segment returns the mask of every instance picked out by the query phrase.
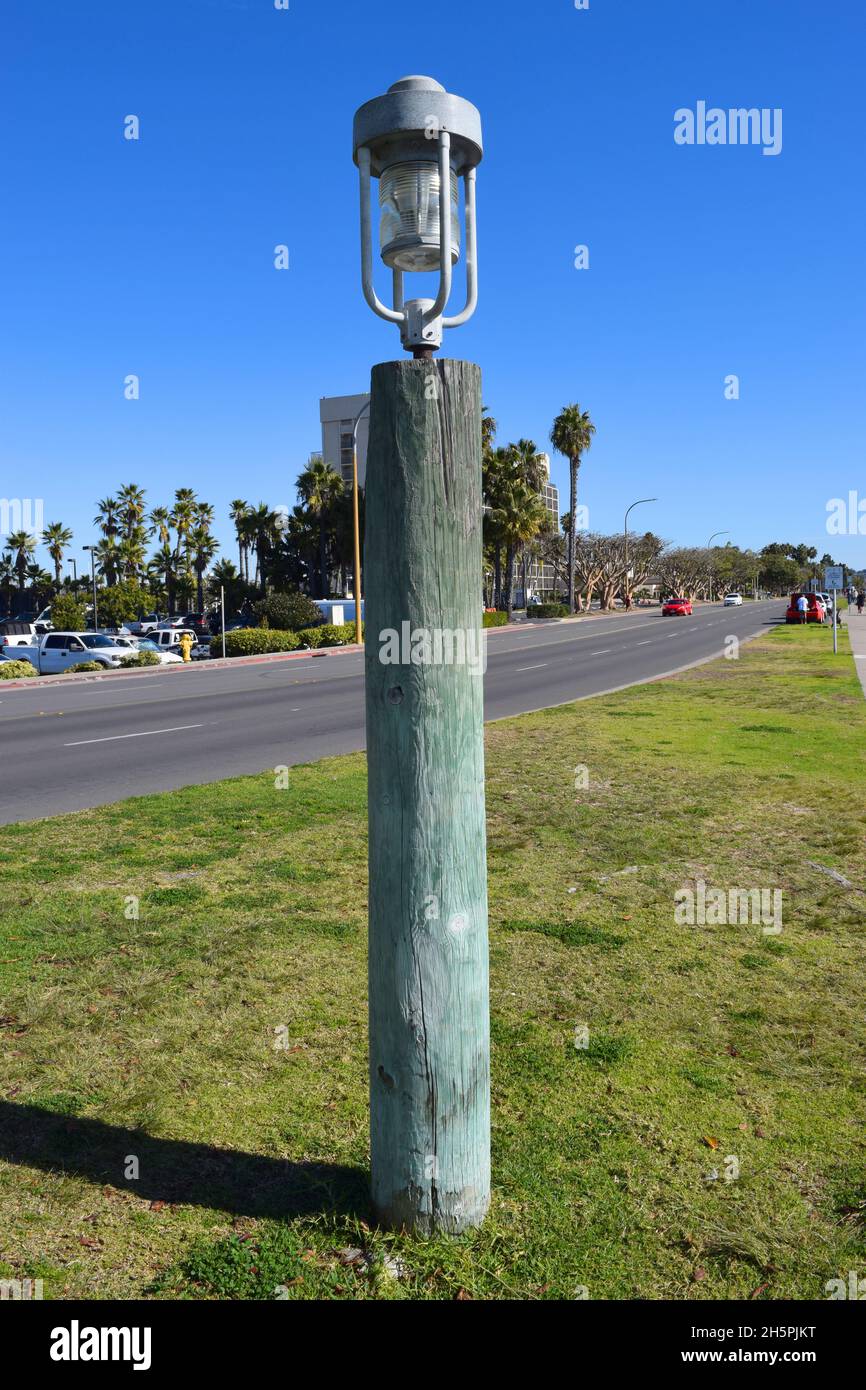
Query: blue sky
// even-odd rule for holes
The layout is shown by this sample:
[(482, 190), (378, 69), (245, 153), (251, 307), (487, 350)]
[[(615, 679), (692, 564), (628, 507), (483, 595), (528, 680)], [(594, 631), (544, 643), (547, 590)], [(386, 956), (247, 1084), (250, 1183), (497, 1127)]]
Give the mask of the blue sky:
[[(191, 486), (218, 508), (217, 532), (233, 554), (230, 498), (292, 504), (295, 478), (319, 440), (318, 397), (366, 389), (371, 364), (401, 355), (396, 330), (370, 315), (359, 292), (356, 173), (350, 155), (353, 110), (406, 72), (428, 72), (481, 108), (486, 145), (478, 183), (481, 300), (475, 320), (446, 337), (446, 352), (482, 364), (485, 401), (500, 423), (499, 442), (529, 435), (543, 448), (555, 411), (574, 399), (591, 412), (598, 434), (582, 470), (580, 496), (594, 529), (615, 530), (633, 498), (655, 494), (660, 502), (632, 516), (678, 543), (701, 543), (721, 528), (741, 544), (806, 540), (856, 565), (866, 564), (866, 536), (827, 537), (826, 501), (865, 488), (863, 399), (864, 355), (863, 6), (853, 0), (593, 1), (582, 11), (569, 0), (450, 0), (401, 6), (389, 0), (291, 0), (288, 12), (265, 0), (11, 1), (2, 18), (2, 335), (0, 339), (0, 496), (44, 498), (46, 520), (70, 524), (80, 565), (97, 500), (129, 480), (146, 486), (150, 504), (169, 502), (176, 486)], [(758, 146), (677, 146), (673, 112), (697, 104), (783, 109), (783, 152), (767, 158)], [(273, 269), (275, 244), (290, 246), (291, 270)], [(140, 375), (141, 399), (124, 400), (126, 374)], [(122, 138), (126, 115), (140, 117), (141, 140)], [(590, 270), (574, 270), (575, 245), (590, 246)], [(740, 400), (724, 399), (727, 375), (740, 377)], [(554, 480), (566, 491), (566, 464), (554, 458)]]

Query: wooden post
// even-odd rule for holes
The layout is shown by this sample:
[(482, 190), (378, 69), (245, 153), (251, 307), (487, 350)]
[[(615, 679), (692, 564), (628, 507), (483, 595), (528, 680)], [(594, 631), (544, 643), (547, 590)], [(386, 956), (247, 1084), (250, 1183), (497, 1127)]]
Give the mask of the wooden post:
[(459, 360), (406, 360), (374, 366), (366, 490), (366, 704), (369, 799), (369, 977), (372, 1194), (379, 1219), (389, 1227), (455, 1233), (481, 1224), (489, 1202), (489, 1028), (485, 808), (484, 803), (481, 494), (481, 396), (479, 367)]

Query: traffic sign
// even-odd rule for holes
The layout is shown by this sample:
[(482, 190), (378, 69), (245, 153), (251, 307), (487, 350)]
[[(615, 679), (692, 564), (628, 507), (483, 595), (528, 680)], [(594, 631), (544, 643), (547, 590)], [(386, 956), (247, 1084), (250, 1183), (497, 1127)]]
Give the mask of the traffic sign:
[(824, 587), (825, 591), (840, 590), (844, 588), (844, 566), (831, 566), (824, 569)]

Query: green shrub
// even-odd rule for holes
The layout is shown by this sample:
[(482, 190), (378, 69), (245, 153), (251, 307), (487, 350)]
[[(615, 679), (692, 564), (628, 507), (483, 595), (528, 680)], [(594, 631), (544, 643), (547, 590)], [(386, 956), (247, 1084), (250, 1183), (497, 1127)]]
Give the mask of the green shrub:
[(560, 618), (568, 616), (569, 610), (567, 605), (552, 602), (537, 605), (528, 610), (527, 616), (542, 618)]
[(52, 600), (50, 612), (51, 622), (54, 628), (59, 631), (72, 631), (77, 632), (86, 630), (86, 607), (84, 602), (67, 593), (61, 593)]
[(301, 646), (313, 649), (319, 647), (322, 643), (322, 629), (315, 627), (305, 627), (297, 631), (297, 636)]
[[(337, 626), (336, 630), (340, 633), (343, 644), (355, 644), (356, 640), (356, 629), (355, 622), (351, 621)], [(362, 639), (363, 641), (364, 625), (363, 620), (361, 625)]]
[(508, 621), (508, 616), (506, 612), (499, 611), (493, 612), (484, 612), (482, 616), (482, 624), (484, 628), (492, 628), (507, 625)]
[(124, 668), (150, 667), (160, 665), (160, 657), (158, 653), (150, 650), (142, 650), (128, 655), (121, 659), (120, 666)]
[(10, 680), (37, 676), (37, 670), (29, 661), (22, 659), (0, 660), (0, 679)]
[(259, 625), (284, 632), (322, 625), (323, 615), (313, 601), (306, 595), (299, 592), (273, 593), (254, 605), (254, 611)]
[[(235, 657), (297, 650), (301, 645), (300, 636), (295, 632), (275, 629), (247, 628), (225, 633), (226, 657)], [(212, 639), (210, 648), (212, 657), (222, 657), (222, 637), (218, 636)]]
[(84, 661), (75, 664), (67, 668), (68, 673), (77, 673), (100, 672), (106, 669), (102, 664), (96, 661)]

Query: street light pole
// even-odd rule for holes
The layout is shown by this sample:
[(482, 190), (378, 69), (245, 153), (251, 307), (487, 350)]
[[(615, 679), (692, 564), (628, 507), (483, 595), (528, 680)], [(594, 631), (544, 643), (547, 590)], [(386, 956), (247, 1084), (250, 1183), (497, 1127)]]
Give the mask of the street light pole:
[[(481, 376), (475, 363), (433, 359), (444, 330), (462, 325), (476, 308), (475, 169), (482, 156), (480, 113), (427, 77), (408, 77), (359, 109), (354, 120), (354, 156), (360, 178), (363, 295), (376, 314), (399, 326), (402, 344), (413, 358), (373, 366), (365, 502), (365, 649), (369, 843), (369, 974), (371, 1177), (374, 1208), (384, 1225), (429, 1233), (459, 1233), (482, 1223), (490, 1196), (490, 1116), (486, 842), (484, 801), (481, 492)], [(371, 177), (379, 178), (381, 256), (393, 273), (394, 308), (379, 301), (372, 280)], [(461, 254), (457, 178), (464, 178), (467, 297), (460, 314), (446, 316), (453, 266)], [(403, 272), (440, 271), (435, 298), (403, 299)]]
[(359, 424), (362, 417), (370, 408), (370, 400), (368, 400), (357, 414), (353, 426), (353, 481), (352, 485), (353, 497), (354, 563), (354, 583), (356, 643), (360, 645), (363, 641), (361, 610), (361, 571), (360, 548), (358, 468), (357, 447), (357, 437)]
[(639, 499), (631, 504), (626, 510), (624, 521), (624, 547), (625, 571), (626, 598), (630, 602), (628, 583), (629, 576), (628, 571), (629, 567), (628, 558), (628, 517), (631, 510), (638, 505), (655, 502), (659, 499), (653, 498), (647, 499)]
[[(730, 535), (729, 531), (726, 530), (722, 531), (718, 531), (712, 534), (707, 543), (708, 552), (712, 545), (712, 541), (717, 537), (723, 535)], [(710, 601), (713, 602), (714, 586), (714, 578), (712, 569), (711, 567), (710, 576)]]
[(81, 548), (90, 553), (92, 584), (93, 612), (93, 626), (94, 630), (98, 630), (98, 620), (97, 589), (95, 567), (95, 547), (91, 545), (86, 545)]

